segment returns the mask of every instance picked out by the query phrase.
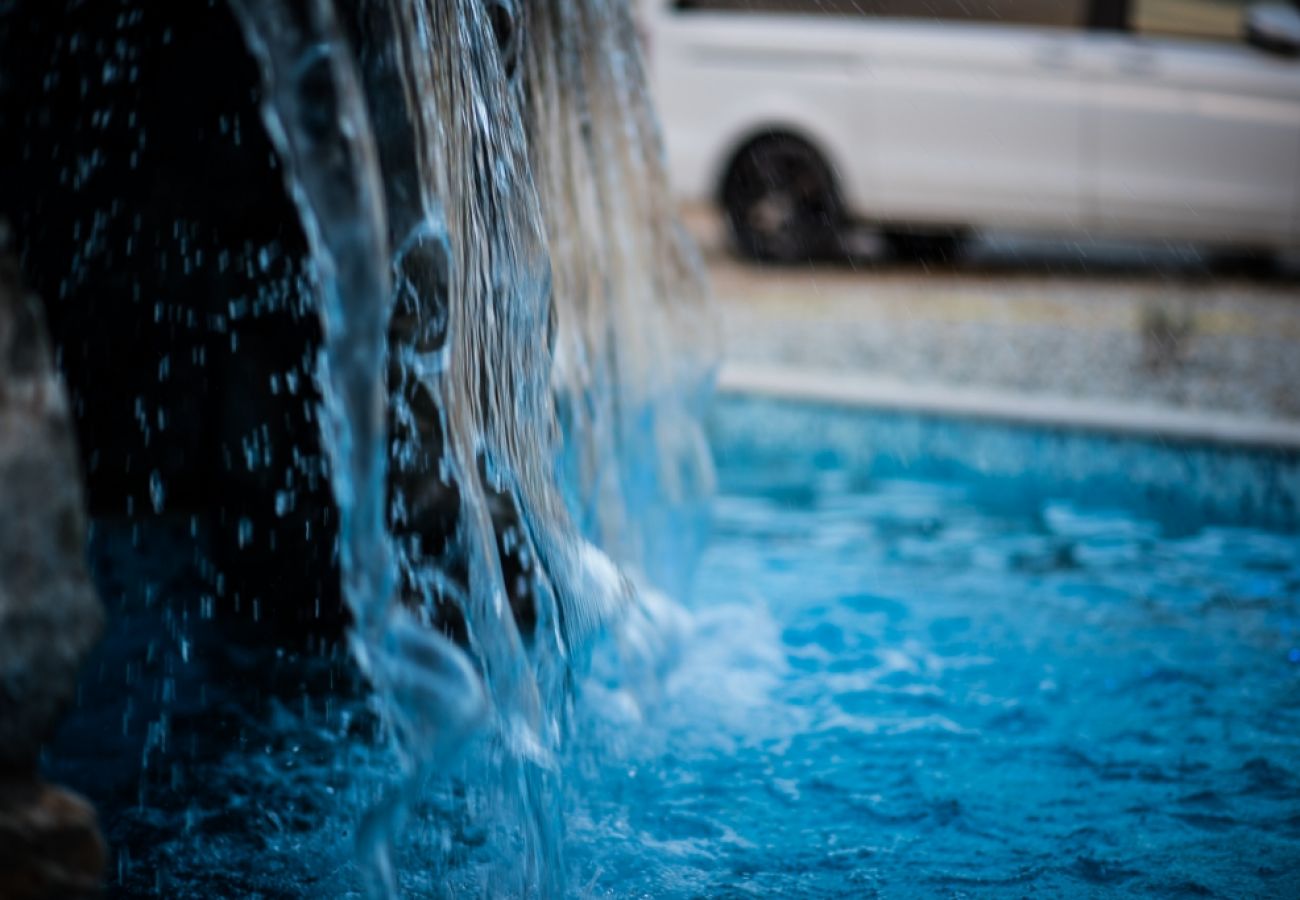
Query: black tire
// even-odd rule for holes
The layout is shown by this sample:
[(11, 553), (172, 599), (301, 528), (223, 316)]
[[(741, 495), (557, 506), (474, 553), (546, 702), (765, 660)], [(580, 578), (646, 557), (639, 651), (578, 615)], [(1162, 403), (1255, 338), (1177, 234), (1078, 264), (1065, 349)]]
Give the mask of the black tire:
[(814, 149), (799, 139), (787, 136), (772, 136), (755, 141), (738, 154), (729, 170), (722, 189), (722, 204), (736, 244), (742, 255), (761, 261), (788, 264), (841, 254), (840, 236), (843, 214), (830, 169)]

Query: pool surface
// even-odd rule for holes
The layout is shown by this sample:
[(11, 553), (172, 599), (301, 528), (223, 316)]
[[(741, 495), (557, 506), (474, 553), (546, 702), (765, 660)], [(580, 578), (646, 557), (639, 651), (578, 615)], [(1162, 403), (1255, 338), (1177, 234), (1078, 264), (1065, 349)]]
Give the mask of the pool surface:
[[(599, 644), (575, 697), (553, 814), (563, 823), (567, 894), (576, 897), (1300, 897), (1300, 543), (1293, 529), (1296, 460), (897, 417), (727, 402), (714, 426), (720, 479), (711, 537), (689, 597), (657, 604), (651, 623), (626, 628)], [(202, 541), (185, 528), (100, 525), (92, 545), (95, 574), (114, 612), (109, 636), (86, 668), (81, 695), (46, 768), (96, 801), (114, 854), (111, 893), (122, 896), (360, 896), (355, 828), (396, 778), (374, 712), (346, 659), (305, 665), (288, 652), (249, 657), (203, 626)], [(511, 782), (485, 783), (472, 755), (494, 752), (482, 742), (459, 771), (441, 774), (414, 803), (397, 851), (406, 896), (513, 896), (515, 832), (502, 810)]]
[(714, 535), (699, 573), (678, 665), (638, 725), (615, 693), (589, 695), (589, 744), (568, 825), (576, 882), (600, 897), (1300, 896), (1300, 544), (1294, 535), (1233, 525), (1161, 523), (1115, 504), (1056, 499), (1042, 477), (1025, 496), (990, 496), (982, 479), (910, 479), (892, 463), (879, 478), (842, 454), (758, 454), (723, 439)]

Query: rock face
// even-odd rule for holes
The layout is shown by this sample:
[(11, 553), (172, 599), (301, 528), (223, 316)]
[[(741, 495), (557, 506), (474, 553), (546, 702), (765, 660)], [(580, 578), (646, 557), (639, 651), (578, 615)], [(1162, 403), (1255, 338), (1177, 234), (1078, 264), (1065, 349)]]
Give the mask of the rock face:
[(40, 298), (68, 395), (92, 521), (116, 518), (156, 525), (164, 517), (177, 517), (205, 538), (204, 552), (222, 585), (211, 584), (216, 619), (244, 626), (260, 646), (342, 635), (343, 617), (333, 550), (336, 524), (316, 416), (321, 398), (314, 379), (321, 332), (305, 266), (306, 242), (258, 110), (260, 76), (227, 3), (204, 0), (139, 0), (85, 3), (80, 0), (3, 0), (0, 4), (0, 133), (14, 137), (0, 142), (0, 219), (8, 220), (25, 282)]
[(9, 900), (46, 900), (100, 896), (106, 855), (105, 846), (98, 829), (94, 810), (86, 801), (67, 791), (32, 779), (0, 786), (0, 895)]
[(0, 259), (0, 896), (10, 899), (81, 896), (95, 891), (106, 856), (91, 807), (75, 796), (38, 782), (35, 770), (40, 747), (74, 697), (79, 664), (103, 628), (103, 611), (87, 572), (81, 486), (69, 413), (62, 387), (54, 378), (40, 304), (20, 288), (14, 267), (6, 256)]

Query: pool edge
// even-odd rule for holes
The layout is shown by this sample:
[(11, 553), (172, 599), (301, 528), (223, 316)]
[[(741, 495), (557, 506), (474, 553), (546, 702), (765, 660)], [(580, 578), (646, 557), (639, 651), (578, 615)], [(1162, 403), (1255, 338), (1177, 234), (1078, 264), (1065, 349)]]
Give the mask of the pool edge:
[(720, 395), (761, 397), (886, 412), (899, 412), (1135, 438), (1246, 449), (1300, 451), (1300, 421), (1274, 420), (1145, 404), (1018, 393), (980, 388), (911, 383), (901, 380), (806, 368), (725, 364), (717, 376), (717, 390)]

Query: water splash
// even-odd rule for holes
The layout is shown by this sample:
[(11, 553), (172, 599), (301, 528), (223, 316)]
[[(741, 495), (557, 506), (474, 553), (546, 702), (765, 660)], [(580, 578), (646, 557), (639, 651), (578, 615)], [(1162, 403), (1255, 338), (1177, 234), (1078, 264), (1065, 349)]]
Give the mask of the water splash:
[(616, 620), (634, 624), (657, 618), (633, 584), (684, 583), (690, 526), (669, 544), (653, 540), (666, 520), (692, 526), (711, 482), (708, 458), (694, 413), (705, 378), (701, 352), (679, 353), (684, 336), (707, 334), (699, 267), (672, 219), (631, 16), (626, 4), (606, 0), (518, 3), (489, 0), (366, 0), (338, 10), (330, 0), (231, 0), (266, 82), (264, 115), (308, 236), (325, 338), (320, 367), (346, 598), (352, 615), (351, 646), (379, 697), (408, 781), (369, 815), (360, 839), (376, 895), (397, 891), (388, 851), (404, 820), (410, 788), (448, 770), (467, 738), (475, 741), (463, 770), (486, 791), (496, 866), (482, 887), (494, 894), (562, 893), (564, 872), (557, 763), (575, 662), (591, 636)]

